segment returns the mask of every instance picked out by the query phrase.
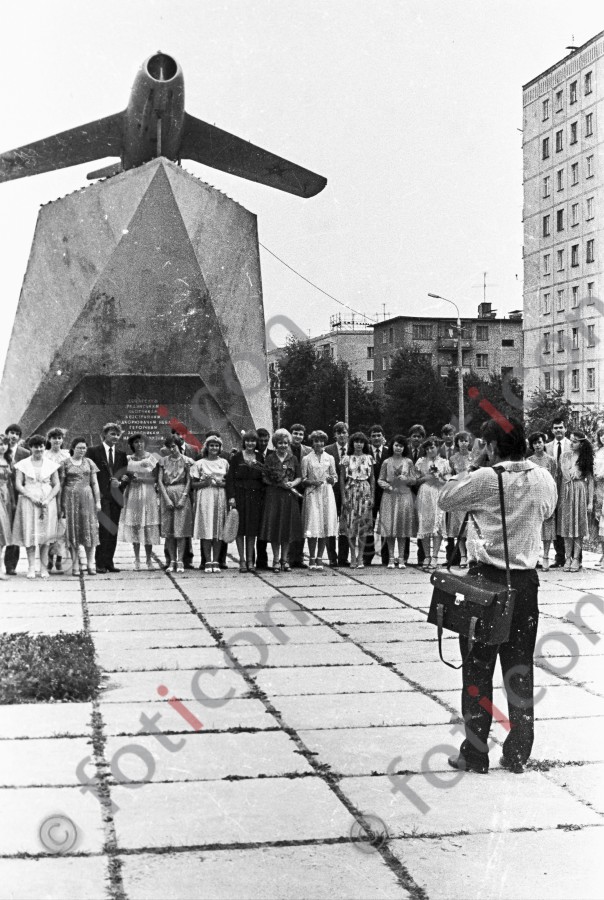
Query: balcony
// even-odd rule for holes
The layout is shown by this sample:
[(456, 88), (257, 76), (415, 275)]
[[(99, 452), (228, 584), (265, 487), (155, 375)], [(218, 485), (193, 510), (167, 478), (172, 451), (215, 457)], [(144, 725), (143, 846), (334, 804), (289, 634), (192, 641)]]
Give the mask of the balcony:
[[(437, 350), (453, 351), (457, 351), (458, 341), (456, 337), (451, 338), (447, 337), (437, 337)], [(462, 350), (468, 351), (472, 349), (472, 341), (464, 336), (462, 339)]]

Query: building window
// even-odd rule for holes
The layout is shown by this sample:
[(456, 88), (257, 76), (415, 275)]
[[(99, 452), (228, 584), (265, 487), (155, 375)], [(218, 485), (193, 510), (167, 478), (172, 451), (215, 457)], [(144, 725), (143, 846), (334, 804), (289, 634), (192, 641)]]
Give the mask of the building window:
[(592, 91), (592, 72), (590, 71), (584, 74), (584, 94), (590, 94)]
[(570, 145), (576, 144), (578, 139), (577, 134), (577, 123), (576, 121), (570, 124)]
[(542, 223), (542, 234), (544, 238), (550, 236), (550, 215), (544, 215)]
[(393, 344), (394, 342), (394, 327), (389, 327), (389, 343)]
[(563, 130), (556, 131), (555, 138), (556, 152), (561, 152), (563, 148)]
[(549, 275), (550, 273), (551, 254), (548, 253), (543, 255), (543, 275)]
[(489, 325), (476, 325), (476, 340), (483, 341), (489, 341)]
[(593, 324), (588, 324), (587, 329), (587, 346), (595, 346), (595, 324), (591, 323)]
[(563, 180), (564, 174), (564, 169), (562, 168), (557, 170), (556, 174), (557, 186), (557, 191), (563, 190), (564, 186)]
[(574, 308), (578, 307), (579, 303), (579, 289), (577, 285), (573, 285), (571, 289), (571, 306)]
[(546, 198), (550, 196), (550, 180), (551, 182), (550, 176), (544, 176), (543, 179), (543, 198)]
[(546, 391), (550, 391), (551, 389), (551, 374), (550, 372), (546, 372), (545, 374), (544, 372), (544, 390)]
[(564, 393), (565, 387), (565, 374), (563, 370), (557, 371), (558, 383), (558, 390)]
[(577, 82), (576, 80), (570, 84), (569, 89), (569, 101), (571, 105), (577, 102)]
[(557, 311), (563, 311), (565, 306), (564, 301), (564, 289), (558, 289), (557, 292)]
[(586, 263), (593, 263), (595, 255), (595, 239), (589, 239), (586, 243)]
[(548, 136), (542, 140), (542, 159), (547, 159), (550, 155), (550, 140)]
[(543, 344), (544, 350), (542, 351), (546, 354), (550, 353), (550, 331), (544, 332), (543, 337)]
[(562, 271), (564, 268), (564, 249), (559, 249), (561, 250), (557, 250), (557, 271)]
[(571, 266), (576, 268), (579, 264), (579, 244), (573, 244), (571, 247)]
[(595, 368), (587, 368), (587, 390), (595, 390)]
[(556, 108), (556, 112), (559, 112), (563, 110), (563, 90), (560, 90), (555, 93)]
[(367, 377), (366, 379), (368, 383), (372, 383), (374, 380), (374, 374), (373, 370), (367, 370)]
[(587, 300), (588, 304), (593, 304), (594, 302), (595, 282), (587, 282)]
[(578, 184), (579, 180), (579, 164), (576, 162), (571, 165), (571, 181), (572, 185)]
[(388, 370), (388, 356), (385, 355), (382, 359), (382, 368), (384, 372)]
[(593, 135), (593, 113), (588, 113), (585, 117), (585, 136), (587, 137)]
[(564, 330), (559, 330), (557, 333), (557, 352), (564, 352)]
[(502, 347), (514, 347), (514, 339), (502, 339)]
[(488, 368), (488, 354), (477, 354), (476, 356), (477, 368)]
[(571, 206), (571, 226), (576, 226), (579, 222), (579, 204), (574, 202)]
[(550, 293), (544, 293), (543, 298), (543, 314), (549, 314), (551, 310), (550, 305)]
[(579, 331), (578, 327), (572, 327), (572, 349), (574, 350), (579, 349)]
[(564, 230), (564, 209), (559, 209), (556, 213), (556, 227), (558, 232), (559, 232)]
[(413, 340), (432, 340), (432, 324), (427, 324), (413, 323)]
[(550, 100), (545, 98), (542, 102), (542, 117), (543, 121), (549, 119), (550, 111)]
[(388, 343), (388, 339), (387, 332), (384, 330), (382, 333), (382, 344), (384, 344), (384, 345)]
[(571, 372), (571, 391), (579, 391), (579, 370), (574, 368)]
[(586, 220), (590, 220), (594, 218), (594, 197), (586, 198)]
[(367, 358), (369, 359), (373, 359), (374, 357), (374, 347), (372, 346), (368, 346), (367, 349)]
[(593, 162), (595, 156), (591, 155), (586, 157), (586, 178), (592, 177), (594, 173), (594, 167)]

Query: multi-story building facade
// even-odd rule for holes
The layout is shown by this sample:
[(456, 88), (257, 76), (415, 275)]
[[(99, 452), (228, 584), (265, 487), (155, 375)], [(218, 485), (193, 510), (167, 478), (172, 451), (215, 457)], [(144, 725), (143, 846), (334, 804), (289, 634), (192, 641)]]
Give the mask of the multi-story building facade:
[[(451, 368), (457, 369), (458, 353), (457, 320), (452, 318), (430, 318), (410, 316), (396, 316), (374, 324), (374, 354), (375, 360), (374, 391), (383, 392), (386, 379), (394, 356), (399, 349), (416, 348), (444, 378)], [(465, 374), (473, 370), (485, 376), (492, 372), (503, 374), (507, 373), (521, 380), (523, 351), (522, 312), (512, 311), (507, 318), (498, 318), (488, 302), (480, 303), (477, 318), (462, 318), (462, 369)]]
[(602, 288), (602, 192), (604, 113), (604, 31), (600, 33), (523, 86), (524, 232), (524, 384), (526, 397), (536, 390), (562, 390), (565, 398), (579, 406), (598, 407), (604, 403), (604, 344)]

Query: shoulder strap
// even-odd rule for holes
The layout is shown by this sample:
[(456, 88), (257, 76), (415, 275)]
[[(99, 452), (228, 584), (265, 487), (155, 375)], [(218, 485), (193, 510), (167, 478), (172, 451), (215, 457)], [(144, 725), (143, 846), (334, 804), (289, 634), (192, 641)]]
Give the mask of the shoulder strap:
[(507, 534), (507, 530), (505, 514), (505, 508), (503, 488), (503, 473), (506, 469), (502, 466), (494, 466), (493, 469), (496, 473), (498, 478), (498, 483), (503, 537), (505, 564), (506, 562), (506, 575), (508, 594), (511, 594), (512, 588), (510, 575), (509, 556)]

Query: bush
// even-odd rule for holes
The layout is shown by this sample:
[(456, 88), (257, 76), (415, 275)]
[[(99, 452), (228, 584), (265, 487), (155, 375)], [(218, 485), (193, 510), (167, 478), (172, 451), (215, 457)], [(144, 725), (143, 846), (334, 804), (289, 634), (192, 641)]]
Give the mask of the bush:
[(60, 633), (56, 635), (31, 635), (27, 633), (5, 634), (0, 635), (0, 704), (63, 701), (90, 701), (99, 693), (101, 674), (95, 662), (93, 641), (86, 633)]

